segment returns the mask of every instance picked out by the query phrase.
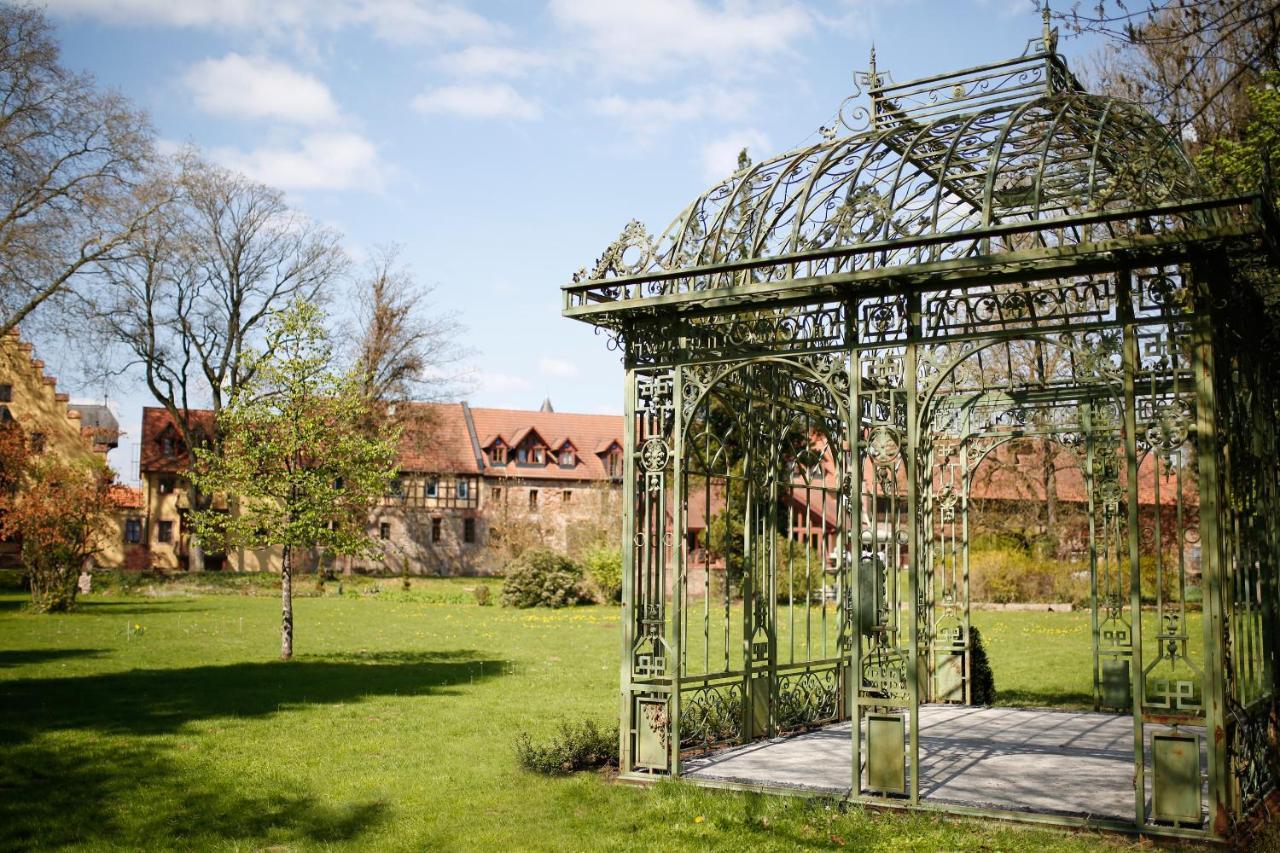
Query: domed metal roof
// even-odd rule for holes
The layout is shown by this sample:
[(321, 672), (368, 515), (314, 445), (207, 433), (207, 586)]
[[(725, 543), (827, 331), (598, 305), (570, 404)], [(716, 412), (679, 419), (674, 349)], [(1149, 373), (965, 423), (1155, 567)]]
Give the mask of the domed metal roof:
[[(1154, 117), (1133, 103), (1085, 92), (1056, 53), (1049, 31), (1023, 57), (897, 85), (873, 68), (858, 76), (871, 95), (868, 109), (856, 94), (841, 112), (842, 135), (824, 128), (824, 140), (744, 167), (695, 198), (655, 240), (638, 221), (631, 223), (591, 269), (578, 272), (565, 307), (673, 294), (763, 284), (1103, 240), (1134, 232), (1133, 220), (1119, 222), (1107, 213), (1147, 210), (1199, 198), (1199, 182), (1180, 146)], [(1178, 210), (1165, 217), (1147, 217), (1140, 228), (1152, 233), (1183, 228), (1205, 215)], [(609, 283), (642, 283), (610, 290)]]

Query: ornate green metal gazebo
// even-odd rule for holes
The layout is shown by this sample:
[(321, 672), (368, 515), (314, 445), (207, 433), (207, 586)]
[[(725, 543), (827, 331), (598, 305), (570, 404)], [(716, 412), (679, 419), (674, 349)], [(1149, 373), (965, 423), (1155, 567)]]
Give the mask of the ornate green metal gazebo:
[[(564, 314), (604, 329), (626, 366), (625, 578), (621, 683), (621, 773), (629, 781), (680, 775), (705, 784), (836, 793), (853, 801), (1197, 837), (1224, 837), (1270, 793), (1277, 780), (1276, 669), (1280, 516), (1274, 363), (1260, 346), (1271, 332), (1254, 281), (1277, 270), (1275, 210), (1263, 196), (1207, 197), (1177, 142), (1139, 106), (1084, 91), (1058, 55), (1049, 29), (1017, 59), (900, 84), (875, 67), (857, 77), (870, 99), (851, 98), (821, 142), (747, 166), (695, 199), (656, 240), (636, 221), (564, 290)], [(1004, 443), (1031, 437), (1054, 442), (1075, 457), (1087, 497), (1094, 707), (1100, 721), (1125, 725), (1123, 795), (1103, 811), (931, 794), (938, 761), (922, 762), (921, 714), (972, 702), (968, 503), (975, 470)], [(841, 786), (783, 782), (778, 774), (720, 778), (704, 769), (747, 743), (783, 750), (805, 732), (839, 736)], [(1079, 785), (1068, 765), (1058, 786)]]

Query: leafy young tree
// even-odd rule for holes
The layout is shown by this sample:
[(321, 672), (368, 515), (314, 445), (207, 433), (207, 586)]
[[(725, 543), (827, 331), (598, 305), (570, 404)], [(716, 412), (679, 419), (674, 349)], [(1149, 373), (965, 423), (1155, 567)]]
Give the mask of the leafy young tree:
[(219, 419), (220, 448), (198, 448), (190, 476), (204, 494), (233, 496), (230, 512), (207, 507), (193, 514), (198, 536), (227, 547), (282, 548), (282, 659), (291, 659), (293, 648), (292, 575), (297, 551), (317, 547), (348, 556), (376, 552), (377, 544), (367, 533), (367, 512), (388, 489), (395, 472), (395, 434), (370, 434), (368, 402), (361, 393), (361, 377), (356, 371), (336, 372), (332, 347), (321, 324), (316, 305), (296, 298), (286, 309), (270, 317), (264, 352), (248, 355), (249, 378), (231, 396)]
[(8, 3), (0, 5), (0, 280), (0, 336), (6, 333), (44, 302), (67, 289), (77, 277), (114, 258), (155, 210), (156, 202), (140, 191), (142, 175), (152, 155), (152, 131), (145, 117), (120, 94), (99, 91), (90, 77), (71, 73), (59, 63), (59, 47), (41, 10)]
[[(106, 270), (109, 284), (94, 312), (107, 341), (123, 350), (123, 359), (113, 360), (116, 372), (140, 372), (150, 393), (168, 412), (187, 448), (209, 443), (217, 453), (220, 436), (201, 434), (202, 422), (189, 415), (193, 407), (207, 401), (217, 424), (227, 399), (253, 378), (256, 362), (247, 356), (260, 339), (269, 316), (293, 300), (322, 301), (328, 288), (345, 272), (347, 261), (336, 234), (291, 209), (279, 191), (207, 163), (187, 152), (169, 173), (157, 173), (154, 181), (172, 201), (129, 240), (129, 255)], [(203, 569), (203, 547), (197, 535), (189, 543), (188, 568)], [(208, 497), (190, 480), (186, 499), (193, 509), (208, 509)]]
[(112, 506), (108, 489), (113, 478), (109, 469), (101, 463), (71, 464), (50, 455), (28, 454), (21, 432), (15, 425), (7, 424), (0, 431), (0, 477), (4, 481), (0, 490), (0, 539), (21, 539), (21, 563), (30, 584), (33, 609), (40, 612), (66, 611), (74, 608), (79, 575), (86, 560), (98, 552), (111, 529)]

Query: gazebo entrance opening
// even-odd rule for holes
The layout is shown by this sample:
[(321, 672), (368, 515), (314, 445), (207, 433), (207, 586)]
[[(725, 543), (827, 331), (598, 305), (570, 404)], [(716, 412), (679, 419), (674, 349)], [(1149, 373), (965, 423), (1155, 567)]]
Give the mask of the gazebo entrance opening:
[[(1270, 333), (1253, 280), (1276, 267), (1274, 210), (1266, 198), (1200, 198), (1197, 179), (1174, 142), (1137, 107), (1082, 92), (1044, 33), (1021, 58), (901, 85), (874, 70), (860, 77), (872, 95), (866, 128), (841, 136), (746, 167), (695, 200), (656, 241), (635, 223), (565, 290), (565, 313), (607, 330), (627, 366), (624, 635), (620, 693), (622, 775), (634, 781), (677, 775), (701, 784), (822, 793), (878, 804), (1222, 838), (1273, 789), (1276, 780), (1275, 675), (1279, 488), (1277, 482), (1276, 395), (1257, 344)], [(1071, 494), (1089, 625), (1078, 652), (1090, 669), (1081, 712), (985, 707), (973, 651), (972, 575), (978, 500), (994, 500), (1017, 512), (1019, 495), (1002, 495), (999, 471), (1049, 467), (1057, 492)]]

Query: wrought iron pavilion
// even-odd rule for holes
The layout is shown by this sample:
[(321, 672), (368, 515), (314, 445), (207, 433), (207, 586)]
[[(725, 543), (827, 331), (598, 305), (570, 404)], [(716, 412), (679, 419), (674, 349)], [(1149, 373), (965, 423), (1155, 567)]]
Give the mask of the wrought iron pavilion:
[[(884, 805), (1028, 816), (927, 802), (920, 794), (919, 715), (922, 704), (970, 699), (969, 490), (976, 467), (999, 445), (1032, 435), (1055, 441), (1076, 455), (1088, 493), (1094, 707), (1132, 714), (1134, 788), (1123, 819), (1049, 814), (1042, 820), (1221, 838), (1276, 785), (1276, 625), (1280, 514), (1274, 372), (1259, 344), (1269, 333), (1254, 274), (1277, 268), (1275, 214), (1263, 196), (1208, 197), (1176, 141), (1142, 108), (1084, 91), (1062, 62), (1048, 28), (1016, 59), (900, 84), (874, 68), (857, 76), (870, 102), (846, 101), (839, 134), (741, 169), (694, 200), (656, 240), (636, 221), (564, 290), (564, 314), (605, 329), (626, 367), (625, 569), (621, 757), (624, 778), (680, 776), (691, 753), (851, 719), (849, 798)], [(720, 573), (690, 531), (690, 518), (716, 519), (741, 547)], [(806, 535), (814, 519), (839, 531), (834, 541)], [(1140, 488), (1154, 490), (1155, 516), (1142, 516)]]

